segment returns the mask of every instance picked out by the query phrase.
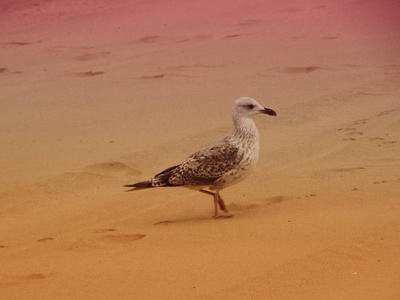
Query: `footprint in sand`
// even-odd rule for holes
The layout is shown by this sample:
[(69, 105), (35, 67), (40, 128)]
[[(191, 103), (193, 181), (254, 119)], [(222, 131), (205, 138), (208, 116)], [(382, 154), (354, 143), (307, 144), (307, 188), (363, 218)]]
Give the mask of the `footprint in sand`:
[[(338, 131), (343, 132), (345, 135), (350, 136), (359, 136), (363, 135), (363, 132), (359, 132), (356, 127), (349, 127), (347, 128), (339, 128)], [(353, 138), (346, 138), (342, 140), (349, 141), (354, 141), (357, 139)], [(358, 125), (353, 123), (352, 125)]]
[(339, 128), (338, 131), (349, 132), (350, 131), (354, 131), (358, 128), (352, 127), (350, 128)]
[(128, 246), (134, 242), (138, 241), (146, 237), (146, 235), (137, 233), (133, 234), (127, 233), (117, 233), (117, 230), (112, 228), (101, 228), (99, 229), (95, 229), (89, 230), (89, 235), (85, 234), (85, 236), (69, 245), (65, 249), (68, 251), (95, 251), (107, 248), (123, 247)]
[(225, 39), (234, 38), (242, 36), (242, 34), (230, 34), (232, 35), (227, 35), (223, 38)]
[(126, 234), (112, 233), (117, 231), (116, 229), (112, 228), (99, 228), (101, 229), (97, 229), (91, 230), (92, 233), (99, 234), (99, 240), (105, 242), (110, 243), (114, 243), (127, 244), (144, 238), (147, 235), (141, 234)]
[(314, 194), (309, 194), (311, 195), (305, 195), (305, 198), (311, 197), (315, 197), (318, 195)]
[(343, 132), (347, 135), (363, 135), (363, 133), (362, 132), (358, 132), (357, 130), (358, 129), (354, 127), (351, 127), (347, 128), (341, 128), (337, 130)]
[(381, 180), (383, 181), (377, 181), (373, 183), (375, 184), (381, 184), (389, 182), (385, 180)]
[(377, 142), (380, 144), (378, 144), (379, 146), (383, 145), (387, 145), (389, 146), (397, 143), (399, 141), (394, 140), (390, 141), (386, 141), (384, 138), (376, 137), (372, 137), (374, 138), (369, 138), (369, 141), (373, 142)]
[(112, 229), (96, 229), (92, 230), (93, 233), (100, 234), (110, 232), (114, 232), (118, 230), (114, 229), (110, 228)]
[(351, 124), (354, 125), (358, 125), (367, 123), (369, 120), (370, 119), (360, 119), (355, 121)]
[(160, 36), (158, 35), (154, 35), (152, 36), (148, 36), (137, 39), (136, 42), (146, 44), (156, 43), (161, 41), (164, 39)]
[(306, 67), (290, 67), (281, 69), (280, 72), (285, 73), (292, 74), (309, 73), (319, 70), (323, 69), (323, 68), (315, 66), (308, 66)]
[(370, 141), (385, 141), (385, 139), (384, 138), (376, 137), (372, 137), (374, 138), (369, 138)]
[(267, 203), (269, 205), (279, 203), (285, 201), (287, 201), (292, 199), (291, 197), (283, 196), (272, 196), (274, 197), (269, 197), (264, 199), (263, 201)]
[(327, 169), (327, 171), (334, 172), (351, 172), (359, 170), (363, 170), (366, 168), (362, 167), (354, 167), (350, 168), (337, 168)]
[(346, 133), (346, 135), (363, 135), (363, 133), (361, 132), (355, 131), (350, 132)]
[(275, 73), (294, 74), (305, 74), (314, 72), (320, 70), (326, 69), (326, 68), (315, 66), (307, 66), (303, 67), (292, 67), (282, 68), (278, 69), (274, 68), (263, 71), (256, 72), (258, 73), (256, 74), (262, 77), (266, 77), (270, 76)]
[(48, 275), (40, 273), (30, 273), (30, 274), (18, 276), (7, 276), (5, 277), (6, 281), (2, 282), (0, 282), (0, 288), (4, 288), (17, 285), (20, 284), (25, 281), (38, 280), (42, 280), (49, 276)]
[(339, 38), (335, 36), (334, 36), (323, 36), (322, 39), (325, 40), (335, 40)]
[(100, 71), (88, 71), (86, 72), (78, 72), (74, 74), (77, 77), (90, 77), (102, 75), (106, 72)]
[(351, 68), (358, 68), (356, 69), (362, 68), (366, 68), (364, 66), (356, 64), (344, 64), (343, 66)]
[(143, 173), (130, 167), (123, 163), (119, 162), (107, 162), (105, 163), (101, 163), (90, 165), (84, 168), (85, 172), (101, 175), (115, 176), (116, 175), (128, 175), (137, 176), (142, 174)]
[(163, 221), (155, 223), (152, 225), (168, 225), (176, 223), (176, 221)]
[(20, 276), (13, 277), (16, 279), (25, 280), (32, 280), (45, 279), (47, 276), (43, 274), (39, 273), (31, 273), (31, 274)]
[(152, 79), (161, 79), (165, 77), (165, 74), (156, 74), (158, 75), (143, 76), (136, 78), (139, 79), (145, 80)]
[(390, 109), (392, 110), (387, 110), (380, 113), (375, 116), (381, 117), (379, 116), (384, 116), (392, 113), (396, 111), (395, 109)]
[(398, 142), (399, 141), (386, 141), (381, 144), (394, 144)]
[(11, 46), (25, 46), (34, 44), (35, 43), (27, 42), (6, 42), (8, 43), (3, 43), (0, 45)]
[(102, 58), (112, 53), (108, 52), (98, 52), (96, 53), (87, 53), (80, 55), (74, 58), (77, 60), (80, 61), (88, 61)]
[(101, 236), (101, 240), (106, 242), (122, 244), (128, 244), (142, 239), (147, 235), (141, 234), (109, 234)]
[(196, 42), (200, 42), (209, 40), (213, 38), (213, 35), (207, 34), (198, 34), (198, 35), (191, 37), (185, 38), (181, 40), (177, 41), (180, 43)]
[(54, 240), (54, 238), (44, 238), (37, 240), (37, 242), (45, 242)]
[(19, 71), (15, 71), (11, 72), (8, 68), (0, 68), (0, 74), (5, 74), (9, 75), (14, 74), (24, 74), (24, 72)]

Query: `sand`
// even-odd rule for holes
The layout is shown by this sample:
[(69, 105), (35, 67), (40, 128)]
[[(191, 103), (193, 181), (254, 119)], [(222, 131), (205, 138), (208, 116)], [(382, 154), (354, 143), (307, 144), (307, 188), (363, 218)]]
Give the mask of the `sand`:
[[(228, 1), (110, 1), (38, 0), (25, 2), (3, 1), (0, 5), (0, 134), (2, 143), (0, 159), (0, 299), (400, 299), (400, 47), (398, 1)], [(223, 191), (222, 196), (234, 218), (213, 221), (212, 197), (183, 188), (168, 188), (125, 193), (122, 185), (148, 179), (154, 174), (180, 162), (198, 149), (229, 134), (232, 129), (230, 112), (234, 99), (247, 95), (277, 112), (278, 117), (257, 116), (255, 120), (260, 132), (260, 161), (254, 173), (246, 180)]]

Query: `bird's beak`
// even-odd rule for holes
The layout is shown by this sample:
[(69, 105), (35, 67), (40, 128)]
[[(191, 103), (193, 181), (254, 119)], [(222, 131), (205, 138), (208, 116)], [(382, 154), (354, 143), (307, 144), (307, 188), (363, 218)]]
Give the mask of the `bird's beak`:
[(264, 107), (264, 110), (262, 110), (259, 112), (273, 116), (277, 116), (276, 112), (274, 110), (267, 108)]

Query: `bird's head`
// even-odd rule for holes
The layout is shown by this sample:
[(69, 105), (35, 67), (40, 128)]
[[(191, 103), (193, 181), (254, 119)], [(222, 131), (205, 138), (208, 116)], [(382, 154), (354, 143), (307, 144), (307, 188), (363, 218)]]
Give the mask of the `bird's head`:
[(252, 118), (254, 116), (261, 113), (262, 114), (267, 114), (272, 116), (276, 116), (276, 112), (274, 110), (261, 106), (258, 102), (251, 98), (247, 97), (242, 97), (235, 101), (234, 104), (232, 111), (232, 115), (239, 118), (244, 117)]

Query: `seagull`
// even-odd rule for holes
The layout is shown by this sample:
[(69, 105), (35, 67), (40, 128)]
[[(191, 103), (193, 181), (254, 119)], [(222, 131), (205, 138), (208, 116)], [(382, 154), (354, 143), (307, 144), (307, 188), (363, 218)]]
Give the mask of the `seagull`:
[(232, 110), (232, 117), (234, 125), (234, 132), (221, 140), (207, 146), (190, 156), (180, 164), (169, 168), (159, 173), (149, 180), (123, 186), (133, 188), (127, 191), (134, 191), (151, 188), (162, 187), (175, 187), (179, 186), (191, 188), (213, 196), (214, 202), (214, 214), (213, 218), (218, 219), (218, 205), (221, 211), (229, 212), (228, 211), (220, 195), (220, 191), (245, 179), (256, 166), (259, 156), (259, 134), (256, 126), (252, 118), (256, 115), (261, 114), (276, 116), (276, 111), (262, 106), (252, 98), (247, 97), (243, 97), (235, 100)]

